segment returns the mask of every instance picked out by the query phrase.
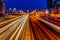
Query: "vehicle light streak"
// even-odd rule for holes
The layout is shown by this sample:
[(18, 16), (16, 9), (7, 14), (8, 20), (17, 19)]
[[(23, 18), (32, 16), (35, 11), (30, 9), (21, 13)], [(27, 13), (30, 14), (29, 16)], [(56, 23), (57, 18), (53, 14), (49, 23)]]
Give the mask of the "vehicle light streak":
[[(44, 25), (37, 21), (36, 22), (37, 19), (32, 20), (35, 21), (38, 25), (48, 36), (51, 40), (60, 40), (60, 38), (52, 33), (51, 31), (47, 29)], [(34, 16), (30, 17), (33, 19)]]

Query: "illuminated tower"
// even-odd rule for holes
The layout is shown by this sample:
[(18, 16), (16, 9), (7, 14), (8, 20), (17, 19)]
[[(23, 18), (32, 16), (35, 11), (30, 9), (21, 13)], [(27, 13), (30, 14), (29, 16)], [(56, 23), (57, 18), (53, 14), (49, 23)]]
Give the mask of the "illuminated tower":
[(0, 0), (0, 16), (3, 16), (5, 13), (5, 7), (4, 0)]

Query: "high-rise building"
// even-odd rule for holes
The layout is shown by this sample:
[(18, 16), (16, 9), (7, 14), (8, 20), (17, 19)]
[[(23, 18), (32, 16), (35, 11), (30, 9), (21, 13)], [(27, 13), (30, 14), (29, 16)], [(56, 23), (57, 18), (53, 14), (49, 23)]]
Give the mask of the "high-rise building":
[(60, 11), (60, 0), (47, 0), (47, 8), (49, 9), (54, 8), (52, 9), (56, 12)]
[(60, 12), (60, 0), (57, 0), (56, 3), (56, 7), (58, 12)]
[(47, 0), (47, 7), (50, 8), (54, 8), (56, 5), (56, 0)]
[(56, 3), (57, 6), (60, 6), (60, 0), (57, 0)]
[(0, 16), (3, 16), (5, 12), (5, 7), (4, 0), (0, 0)]

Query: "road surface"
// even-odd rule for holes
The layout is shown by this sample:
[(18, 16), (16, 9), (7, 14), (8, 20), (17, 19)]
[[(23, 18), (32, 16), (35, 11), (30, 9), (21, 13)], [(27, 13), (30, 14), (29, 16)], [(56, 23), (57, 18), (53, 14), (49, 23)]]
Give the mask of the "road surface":
[[(60, 40), (60, 26), (59, 26), (60, 24), (59, 23), (60, 22), (54, 21), (56, 22), (54, 23), (53, 21), (52, 23), (53, 19), (51, 22), (49, 18), (48, 20), (44, 18), (42, 18), (36, 17), (36, 16), (32, 14), (33, 15), (25, 14), (23, 15), (18, 17), (8, 20), (1, 22), (0, 23), (0, 40)], [(55, 24), (55, 23), (58, 23), (59, 24), (59, 25)]]

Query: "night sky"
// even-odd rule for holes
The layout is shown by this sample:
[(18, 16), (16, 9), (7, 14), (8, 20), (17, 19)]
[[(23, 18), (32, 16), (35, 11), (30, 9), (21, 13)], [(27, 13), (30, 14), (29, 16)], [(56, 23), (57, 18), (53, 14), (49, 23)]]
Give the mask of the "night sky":
[(13, 8), (11, 9), (15, 8), (19, 10), (21, 9), (22, 10), (30, 10), (39, 9), (46, 8), (47, 3), (46, 0), (5, 0), (6, 10), (10, 9), (8, 8)]

